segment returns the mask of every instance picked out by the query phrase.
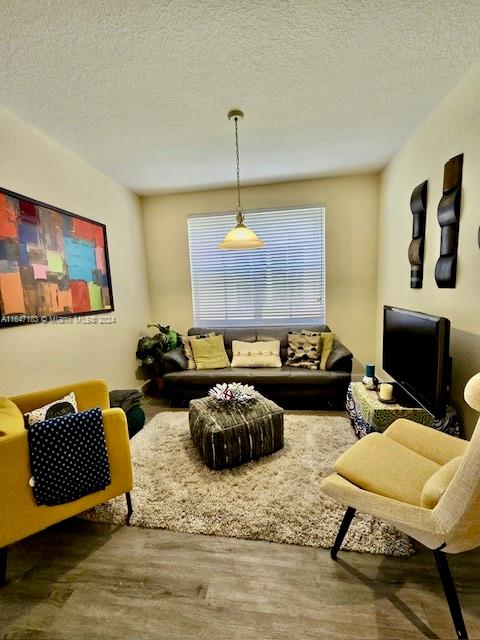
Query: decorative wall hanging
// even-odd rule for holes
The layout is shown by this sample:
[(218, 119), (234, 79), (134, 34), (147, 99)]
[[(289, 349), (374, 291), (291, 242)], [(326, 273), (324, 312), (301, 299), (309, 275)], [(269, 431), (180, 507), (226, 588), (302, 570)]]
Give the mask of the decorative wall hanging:
[(114, 310), (108, 255), (106, 229), (104, 225), (4, 189), (0, 189), (0, 327), (39, 322), (54, 318), (107, 312)]
[(413, 216), (412, 241), (409, 246), (408, 255), (411, 266), (411, 277), (410, 275), (411, 288), (422, 288), (423, 278), (424, 241), (425, 235), (426, 210), (428, 181), (425, 181), (416, 186), (412, 193), (410, 206)]
[(443, 195), (439, 203), (437, 216), (441, 231), (440, 257), (436, 263), (435, 272), (435, 279), (439, 288), (454, 288), (456, 283), (456, 275), (458, 240), (459, 221), (461, 201), (461, 193), (463, 158), (463, 153), (450, 159), (444, 167)]

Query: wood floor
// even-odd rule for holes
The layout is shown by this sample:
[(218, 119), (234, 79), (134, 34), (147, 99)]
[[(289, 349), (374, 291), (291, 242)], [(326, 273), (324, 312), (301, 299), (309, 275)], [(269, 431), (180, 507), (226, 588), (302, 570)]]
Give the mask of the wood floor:
[[(96, 638), (173, 640), (178, 639), (261, 640), (339, 638), (451, 638), (455, 636), (431, 555), (424, 550), (409, 560), (343, 552), (334, 563), (325, 550), (270, 543), (121, 527), (71, 519), (12, 546), (9, 553), (9, 582), (0, 591), (0, 638), (40, 639), (44, 640)], [(451, 563), (471, 638), (480, 638), (480, 588), (478, 580), (480, 554), (475, 552), (452, 558)]]
[[(252, 640), (369, 639), (454, 638), (455, 634), (431, 553), (422, 550), (410, 559), (398, 559), (340, 551), (338, 563), (333, 562), (326, 550), (263, 542), (204, 536), (108, 525), (71, 519), (12, 546), (9, 551), (8, 584), (0, 590), (0, 639), (51, 640), (113, 639), (118, 640)], [(470, 638), (480, 638), (480, 551), (449, 558), (457, 585)], [(170, 410), (167, 402), (161, 398), (146, 398), (144, 405), (148, 420), (159, 411)]]

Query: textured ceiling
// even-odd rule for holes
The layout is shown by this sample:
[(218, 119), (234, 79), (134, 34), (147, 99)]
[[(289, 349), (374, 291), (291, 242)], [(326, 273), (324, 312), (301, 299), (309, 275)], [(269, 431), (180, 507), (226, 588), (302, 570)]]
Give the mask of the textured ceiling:
[(233, 130), (225, 115), (233, 106), (243, 109), (247, 115), (239, 130), (243, 182), (255, 183), (379, 169), (479, 57), (480, 0), (206, 0), (0, 0), (0, 103), (134, 191), (148, 193), (231, 185), (234, 179)]

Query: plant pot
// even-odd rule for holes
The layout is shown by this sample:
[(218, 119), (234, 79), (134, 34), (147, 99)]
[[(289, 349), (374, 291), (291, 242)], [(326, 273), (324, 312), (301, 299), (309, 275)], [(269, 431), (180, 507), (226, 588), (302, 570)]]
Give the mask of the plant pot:
[(159, 391), (163, 392), (165, 389), (165, 381), (164, 383), (163, 377), (156, 377), (155, 376), (154, 381)]

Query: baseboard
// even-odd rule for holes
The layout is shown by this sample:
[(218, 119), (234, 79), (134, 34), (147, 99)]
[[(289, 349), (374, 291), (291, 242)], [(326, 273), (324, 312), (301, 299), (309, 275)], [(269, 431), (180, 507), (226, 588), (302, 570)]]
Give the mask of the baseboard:
[(137, 387), (138, 392), (145, 393), (145, 390), (147, 387), (152, 381), (151, 379), (148, 379), (144, 381)]
[(351, 376), (351, 381), (354, 382), (361, 382), (365, 374), (363, 373), (352, 373)]

